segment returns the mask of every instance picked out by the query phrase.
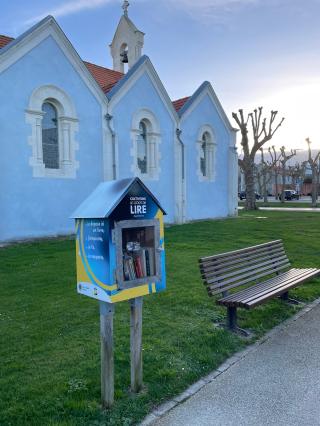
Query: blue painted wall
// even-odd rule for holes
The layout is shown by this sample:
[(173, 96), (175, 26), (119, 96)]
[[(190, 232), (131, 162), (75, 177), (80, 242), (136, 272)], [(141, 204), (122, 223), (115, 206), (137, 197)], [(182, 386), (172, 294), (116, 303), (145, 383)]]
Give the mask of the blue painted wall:
[[(92, 191), (103, 180), (102, 117), (102, 106), (70, 63), (52, 37), (48, 37), (30, 52), (0, 74), (0, 210), (1, 214), (0, 229), (0, 241), (70, 233), (74, 232), (74, 223), (69, 217), (74, 210)], [(161, 134), (159, 171), (159, 180), (145, 179), (144, 183), (156, 196), (167, 213), (166, 222), (171, 223), (177, 219), (177, 206), (180, 201), (176, 199), (176, 180), (179, 168), (175, 163), (175, 130), (178, 125), (182, 130), (182, 139), (185, 144), (186, 168), (186, 220), (228, 216), (228, 159), (230, 134), (209, 96), (205, 96), (193, 111), (179, 125), (160, 96), (147, 72), (144, 72), (120, 100), (111, 108), (118, 149), (117, 178), (131, 177), (134, 158), (131, 154), (133, 143), (131, 135), (133, 117), (140, 109), (146, 109), (152, 112), (158, 120)], [(25, 113), (32, 93), (35, 89), (48, 84), (54, 85), (66, 92), (74, 104), (79, 124), (79, 130), (74, 137), (80, 148), (75, 152), (76, 158), (80, 165), (76, 179), (60, 178), (33, 178), (33, 168), (28, 164), (33, 150), (27, 142), (33, 128), (26, 121)], [(215, 163), (216, 169), (214, 182), (200, 182), (197, 175), (198, 163), (197, 141), (200, 129), (206, 123), (213, 128), (217, 142)]]
[[(52, 37), (48, 37), (30, 52), (0, 74), (0, 144), (1, 148), (0, 163), (0, 207), (1, 211), (0, 232), (0, 240), (31, 237), (71, 232), (74, 230), (74, 222), (68, 218), (73, 211), (102, 179), (102, 141), (101, 106), (67, 59)], [(80, 148), (76, 153), (76, 159), (80, 164), (76, 179), (50, 178), (32, 178), (33, 168), (28, 164), (33, 149), (28, 143), (28, 137), (31, 133), (31, 125), (26, 123), (25, 112), (34, 89), (45, 84), (52, 84), (64, 90), (73, 101), (79, 121), (79, 131), (75, 136)]]
[(155, 88), (147, 73), (145, 72), (119, 102), (113, 107), (112, 112), (114, 119), (114, 129), (117, 136), (119, 159), (118, 172), (119, 170), (118, 178), (133, 177), (132, 167), (133, 163), (133, 158), (130, 154), (133, 144), (131, 137), (132, 122), (134, 114), (141, 109), (148, 109), (156, 116), (159, 123), (161, 136), (161, 142), (159, 146), (161, 157), (159, 165), (161, 170), (159, 176), (159, 180), (142, 179), (146, 185), (155, 195), (167, 213), (165, 217), (166, 222), (172, 223), (175, 219), (174, 167), (174, 141), (175, 123), (166, 106), (163, 102)]
[[(230, 132), (226, 127), (218, 113), (217, 109), (208, 95), (206, 95), (192, 112), (183, 119), (181, 125), (182, 135), (182, 139), (185, 144), (186, 168), (186, 219), (191, 220), (218, 217), (223, 217), (228, 215), (228, 157), (230, 136)], [(198, 158), (197, 143), (200, 129), (205, 124), (210, 125), (214, 132), (216, 145), (215, 156), (215, 181), (200, 181), (197, 174), (198, 166)]]

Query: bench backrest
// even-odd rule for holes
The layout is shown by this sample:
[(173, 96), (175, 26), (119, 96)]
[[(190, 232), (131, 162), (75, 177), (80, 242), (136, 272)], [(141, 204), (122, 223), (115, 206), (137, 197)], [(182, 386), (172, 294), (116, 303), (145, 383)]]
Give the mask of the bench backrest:
[(249, 247), (243, 249), (220, 254), (199, 259), (200, 272), (208, 291), (209, 295), (214, 295), (218, 293), (226, 294), (228, 290), (251, 282), (255, 280), (280, 271), (289, 267), (290, 263), (285, 253), (282, 240), (275, 240), (267, 243)]

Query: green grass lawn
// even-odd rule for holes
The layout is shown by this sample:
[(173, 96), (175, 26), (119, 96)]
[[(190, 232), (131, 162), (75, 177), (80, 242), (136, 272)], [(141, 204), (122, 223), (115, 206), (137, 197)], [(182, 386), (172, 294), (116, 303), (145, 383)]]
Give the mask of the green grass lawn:
[[(277, 202), (269, 202), (265, 203), (262, 201), (257, 201), (257, 206), (260, 207), (274, 207), (279, 208), (283, 207), (288, 208), (310, 208), (312, 207), (311, 203), (304, 202), (288, 201), (283, 202), (285, 203)], [(239, 201), (238, 204), (240, 206), (245, 206), (245, 202), (243, 201)], [(319, 208), (319, 202), (316, 207)]]
[[(213, 322), (225, 318), (225, 309), (217, 306), (207, 295), (199, 275), (197, 262), (199, 257), (282, 238), (294, 267), (320, 267), (320, 222), (318, 213), (278, 212), (242, 212), (237, 219), (199, 222), (180, 226), (166, 228), (167, 277), (167, 291), (161, 294), (144, 297), (143, 328), (144, 391), (138, 395), (130, 395), (129, 340), (129, 303), (121, 303), (116, 306), (115, 327), (115, 392), (116, 402), (111, 411), (100, 411), (100, 351), (98, 302), (76, 294), (74, 241), (68, 239), (46, 241), (11, 246), (0, 250), (0, 280), (1, 284), (0, 317), (1, 342), (0, 347), (0, 425), (129, 425), (137, 423), (155, 406), (184, 390), (187, 386), (217, 367), (226, 358), (247, 343), (225, 330), (215, 328)], [(279, 300), (274, 300), (251, 312), (239, 310), (240, 326), (252, 329), (258, 337), (277, 324), (293, 314), (298, 308), (287, 305)], [(293, 291), (295, 297), (308, 302), (320, 296), (320, 280), (315, 280)]]

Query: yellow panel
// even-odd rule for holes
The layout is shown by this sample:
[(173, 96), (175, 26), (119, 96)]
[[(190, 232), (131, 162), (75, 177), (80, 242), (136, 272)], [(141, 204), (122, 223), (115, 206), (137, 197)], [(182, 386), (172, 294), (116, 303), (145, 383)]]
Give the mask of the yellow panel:
[(117, 294), (111, 296), (111, 300), (113, 303), (131, 299), (149, 294), (149, 285), (143, 285), (134, 288), (121, 291)]
[(156, 217), (159, 221), (160, 223), (160, 238), (163, 239), (164, 239), (164, 231), (163, 214), (162, 212), (159, 208), (158, 211), (156, 215)]
[(76, 243), (76, 255), (77, 275), (77, 281), (80, 282), (91, 282), (90, 278), (89, 278), (83, 265), (80, 253), (79, 242), (77, 238)]

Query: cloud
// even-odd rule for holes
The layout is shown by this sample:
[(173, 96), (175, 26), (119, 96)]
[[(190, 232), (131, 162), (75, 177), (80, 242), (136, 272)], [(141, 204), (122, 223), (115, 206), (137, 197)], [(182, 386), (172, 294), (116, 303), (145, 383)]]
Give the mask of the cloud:
[[(172, 13), (189, 16), (192, 20), (197, 21), (204, 25), (209, 25), (213, 23), (224, 26), (229, 26), (233, 18), (243, 9), (256, 6), (262, 3), (262, 0), (156, 0), (132, 0), (131, 4), (137, 3), (154, 4), (157, 6), (157, 12), (161, 9), (166, 9), (166, 13)], [(286, 0), (268, 0), (268, 2), (275, 1), (281, 2)]]
[(25, 21), (24, 25), (31, 25), (39, 21), (50, 14), (56, 18), (74, 14), (75, 13), (90, 9), (96, 9), (110, 3), (113, 3), (117, 0), (72, 0), (74, 1), (65, 2), (59, 6), (53, 9), (49, 9), (38, 15)]
[(164, 3), (170, 3), (174, 7), (184, 11), (191, 14), (195, 13), (199, 16), (205, 17), (206, 16), (208, 17), (216, 15), (218, 13), (232, 12), (236, 8), (247, 6), (254, 5), (260, 2), (260, 0), (163, 0)]
[[(249, 5), (254, 5), (260, 2), (262, 0), (158, 0), (158, 4), (161, 3), (177, 10), (180, 12), (184, 12), (192, 16), (196, 19), (211, 18), (216, 18), (222, 14), (231, 13), (236, 8)], [(29, 26), (35, 24), (45, 17), (51, 15), (57, 18), (74, 14), (86, 10), (99, 8), (109, 4), (116, 3), (121, 4), (121, 0), (70, 0), (72, 1), (65, 2), (54, 8), (45, 10), (44, 12), (25, 21), (24, 25)], [(155, 0), (131, 0), (132, 7), (136, 3), (151, 3)]]

